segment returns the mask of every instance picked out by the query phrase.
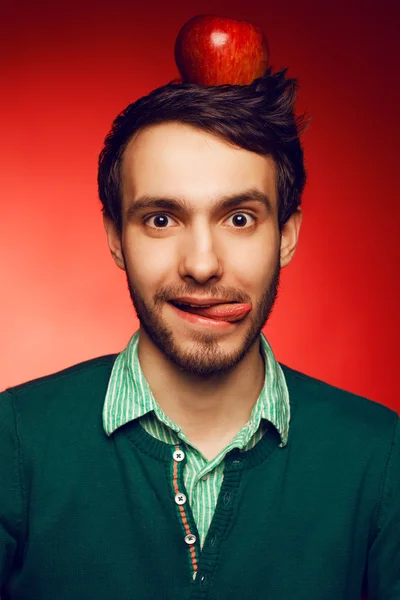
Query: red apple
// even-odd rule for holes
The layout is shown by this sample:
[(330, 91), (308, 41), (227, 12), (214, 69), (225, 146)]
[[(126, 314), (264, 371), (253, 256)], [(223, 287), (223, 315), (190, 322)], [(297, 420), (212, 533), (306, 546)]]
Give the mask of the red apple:
[(248, 85), (255, 79), (264, 75), (268, 66), (269, 52), (267, 40), (262, 30), (257, 26), (247, 21), (209, 15), (200, 15), (192, 18), (184, 24), (178, 34), (175, 44), (175, 60), (184, 82), (205, 86), (216, 86), (226, 84)]

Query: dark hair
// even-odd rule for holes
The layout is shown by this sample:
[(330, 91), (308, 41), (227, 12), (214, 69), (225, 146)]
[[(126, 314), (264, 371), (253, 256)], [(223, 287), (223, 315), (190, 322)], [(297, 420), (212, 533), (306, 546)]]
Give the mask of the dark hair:
[(257, 78), (250, 86), (228, 85), (204, 87), (193, 84), (172, 82), (155, 90), (131, 104), (116, 117), (99, 157), (98, 186), (103, 213), (114, 221), (118, 231), (122, 232), (121, 195), (121, 164), (125, 148), (132, 137), (140, 129), (153, 124), (174, 121), (192, 125), (235, 145), (262, 155), (271, 155), (277, 167), (278, 219), (280, 232), (283, 225), (300, 204), (306, 178), (302, 148), (298, 137), (308, 125), (303, 116), (296, 117), (294, 113), (298, 83), (296, 79), (286, 77), (287, 68), (275, 73), (269, 68), (263, 77)]

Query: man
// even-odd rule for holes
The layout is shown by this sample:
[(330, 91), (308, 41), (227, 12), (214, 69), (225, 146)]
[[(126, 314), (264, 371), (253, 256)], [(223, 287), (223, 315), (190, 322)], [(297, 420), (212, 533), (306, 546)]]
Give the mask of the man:
[(300, 203), (306, 178), (299, 136), (304, 124), (294, 116), (296, 81), (270, 71), (250, 85), (208, 88), (187, 84), (169, 84), (132, 104), (116, 119), (100, 156), (99, 187), (109, 248), (116, 263), (124, 271), (141, 326), (122, 353), (90, 360), (50, 376), (4, 391), (0, 399), (0, 577), (3, 600), (164, 599), (180, 598), (298, 600), (356, 600), (365, 591), (370, 599), (393, 600), (400, 598), (400, 428), (397, 414), (381, 405), (311, 378), (278, 362), (262, 330), (276, 300), (280, 270), (291, 262), (298, 242), (302, 218)]

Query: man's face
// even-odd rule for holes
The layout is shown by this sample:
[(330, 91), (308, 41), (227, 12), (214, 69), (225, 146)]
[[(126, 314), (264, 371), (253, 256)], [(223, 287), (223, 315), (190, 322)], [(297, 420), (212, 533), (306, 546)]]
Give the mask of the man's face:
[[(126, 270), (129, 289), (141, 326), (141, 334), (184, 370), (197, 375), (208, 376), (227, 372), (235, 366), (258, 341), (260, 332), (267, 320), (276, 298), (282, 261), (277, 211), (276, 172), (272, 159), (232, 146), (201, 130), (178, 123), (164, 123), (141, 130), (129, 144), (124, 155), (122, 167), (122, 235), (119, 239), (114, 231), (110, 245), (117, 264)], [(251, 311), (241, 320), (222, 326), (189, 322), (169, 301), (183, 297), (206, 299), (216, 298), (251, 304)], [(234, 204), (221, 204), (221, 200), (249, 191), (255, 190), (269, 200), (270, 208), (260, 199), (243, 199)]]

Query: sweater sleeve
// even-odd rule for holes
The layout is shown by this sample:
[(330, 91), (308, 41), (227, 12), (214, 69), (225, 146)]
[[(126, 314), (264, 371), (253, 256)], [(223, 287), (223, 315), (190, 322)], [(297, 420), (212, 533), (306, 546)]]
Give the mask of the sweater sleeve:
[(375, 532), (369, 550), (367, 571), (368, 591), (368, 600), (400, 600), (400, 594), (400, 421), (398, 417), (387, 459), (382, 483), (380, 500), (377, 508)]
[(0, 593), (8, 578), (17, 558), (23, 523), (23, 496), (20, 476), (21, 470), (21, 460), (20, 449), (16, 429), (14, 412), (11, 393), (7, 392), (0, 393)]

